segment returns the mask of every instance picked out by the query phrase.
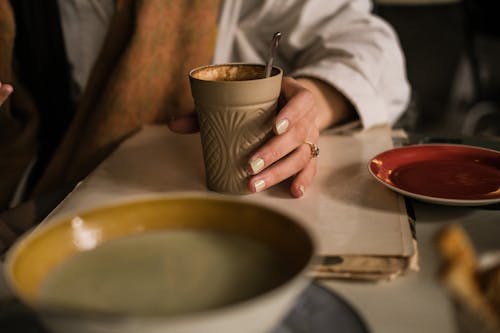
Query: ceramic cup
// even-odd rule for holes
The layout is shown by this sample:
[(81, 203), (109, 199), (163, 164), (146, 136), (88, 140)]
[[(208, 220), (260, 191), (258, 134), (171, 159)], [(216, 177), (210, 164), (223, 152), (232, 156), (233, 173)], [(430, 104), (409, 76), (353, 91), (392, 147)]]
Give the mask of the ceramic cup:
[(189, 75), (191, 89), (195, 104), (200, 128), (201, 140), (204, 158), (207, 187), (211, 190), (222, 193), (239, 194), (249, 193), (248, 184), (249, 173), (246, 166), (249, 158), (252, 153), (272, 136), (272, 124), (276, 114), (277, 104), (281, 88), (282, 72), (280, 68), (274, 67), (270, 77), (265, 78), (265, 66), (256, 64), (221, 64), (200, 67), (192, 70)]

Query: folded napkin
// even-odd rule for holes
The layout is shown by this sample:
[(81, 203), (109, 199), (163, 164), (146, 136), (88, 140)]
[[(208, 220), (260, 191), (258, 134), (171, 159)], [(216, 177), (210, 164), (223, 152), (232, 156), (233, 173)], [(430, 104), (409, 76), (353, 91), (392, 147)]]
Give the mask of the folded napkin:
[[(323, 278), (350, 278), (376, 280), (393, 278), (411, 269), (418, 269), (416, 243), (412, 235), (411, 224), (403, 198), (372, 179), (367, 167), (369, 160), (377, 154), (392, 147), (391, 130), (385, 126), (346, 134), (324, 134), (318, 142), (322, 152), (318, 158), (318, 172), (313, 185), (307, 189), (304, 197), (297, 199), (291, 197), (286, 182), (261, 193), (239, 196), (241, 200), (255, 201), (294, 216), (310, 229), (318, 243), (317, 253), (323, 260), (310, 271), (313, 276)], [(206, 191), (202, 153), (199, 134), (180, 135), (170, 132), (165, 126), (148, 126), (126, 141), (88, 177), (76, 187), (43, 223), (50, 223), (50, 219), (109, 203), (119, 202), (124, 198), (159, 193), (181, 191)]]

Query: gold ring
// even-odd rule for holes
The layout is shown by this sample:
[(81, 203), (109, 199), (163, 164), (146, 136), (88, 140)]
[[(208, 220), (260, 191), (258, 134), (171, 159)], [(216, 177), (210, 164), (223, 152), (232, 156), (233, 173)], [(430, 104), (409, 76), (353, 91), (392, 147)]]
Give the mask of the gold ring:
[(310, 148), (310, 150), (311, 158), (315, 158), (319, 156), (320, 151), (319, 147), (315, 144), (309, 141), (305, 141), (304, 143), (308, 145)]

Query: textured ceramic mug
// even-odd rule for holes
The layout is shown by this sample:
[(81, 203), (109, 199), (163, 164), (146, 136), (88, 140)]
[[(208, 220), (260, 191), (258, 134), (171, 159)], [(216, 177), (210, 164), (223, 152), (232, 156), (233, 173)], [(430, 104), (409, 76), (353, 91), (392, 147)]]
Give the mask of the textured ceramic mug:
[(200, 67), (192, 70), (189, 75), (190, 83), (198, 117), (204, 158), (207, 187), (211, 190), (224, 193), (239, 194), (249, 193), (248, 184), (249, 174), (246, 167), (250, 155), (272, 136), (272, 124), (276, 113), (277, 103), (281, 88), (282, 70), (274, 66), (270, 77), (265, 78), (265, 66), (256, 64), (220, 64)]

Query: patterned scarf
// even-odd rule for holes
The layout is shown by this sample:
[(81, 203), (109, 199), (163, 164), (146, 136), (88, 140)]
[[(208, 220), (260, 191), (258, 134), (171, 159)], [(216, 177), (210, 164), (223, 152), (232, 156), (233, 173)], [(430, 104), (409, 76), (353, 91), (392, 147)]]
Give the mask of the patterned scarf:
[[(218, 0), (117, 0), (114, 13), (103, 48), (91, 73), (88, 83), (67, 130), (44, 171), (34, 188), (33, 194), (48, 192), (68, 183), (75, 183), (87, 175), (124, 139), (136, 131), (144, 124), (162, 122), (170, 118), (193, 111), (187, 74), (191, 68), (211, 62), (216, 33), (216, 25), (219, 5)], [(7, 0), (0, 0), (0, 81), (14, 84), (15, 93), (0, 110), (0, 209), (5, 205), (35, 150), (36, 133), (38, 118), (36, 108), (21, 84), (16, 84), (16, 76), (10, 65), (13, 56), (14, 22), (12, 11)], [(11, 104), (16, 104), (16, 110), (26, 110), (21, 114), (13, 114)]]

